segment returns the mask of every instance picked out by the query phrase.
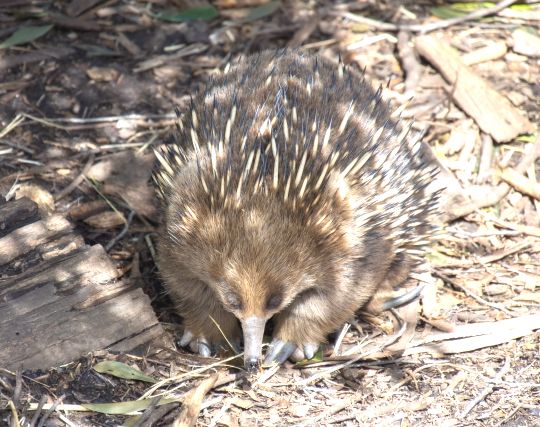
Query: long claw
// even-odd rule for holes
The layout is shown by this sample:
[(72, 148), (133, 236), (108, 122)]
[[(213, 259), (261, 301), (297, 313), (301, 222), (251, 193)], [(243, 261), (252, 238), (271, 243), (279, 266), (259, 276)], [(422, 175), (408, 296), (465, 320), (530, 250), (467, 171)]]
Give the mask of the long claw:
[(190, 331), (186, 329), (183, 334), (182, 338), (180, 339), (179, 344), (181, 347), (185, 347), (189, 345), (193, 339), (194, 336), (193, 335)]
[(210, 357), (212, 352), (211, 344), (210, 343), (207, 339), (203, 337), (198, 337), (200, 338), (193, 339), (189, 344), (190, 349), (195, 353), (198, 353), (200, 356), (205, 357)]
[(282, 364), (290, 357), (297, 347), (294, 343), (290, 342), (286, 342), (278, 339), (274, 339), (271, 343), (267, 352), (266, 356), (264, 360), (264, 365), (271, 365), (274, 363)]
[(212, 352), (211, 346), (210, 342), (206, 339), (201, 337), (198, 341), (198, 352), (200, 356), (205, 357), (210, 357)]
[(312, 343), (306, 343), (308, 344), (304, 344), (303, 349), (304, 354), (306, 359), (312, 359), (317, 351), (319, 347), (319, 345)]
[(415, 288), (406, 292), (398, 297), (392, 298), (384, 302), (382, 306), (382, 311), (388, 310), (392, 308), (398, 308), (402, 306), (406, 305), (412, 302), (420, 297), (421, 293), (425, 286), (423, 283)]
[(305, 358), (304, 352), (301, 347), (298, 347), (298, 345), (292, 354), (289, 359), (294, 362), (298, 362), (304, 360)]

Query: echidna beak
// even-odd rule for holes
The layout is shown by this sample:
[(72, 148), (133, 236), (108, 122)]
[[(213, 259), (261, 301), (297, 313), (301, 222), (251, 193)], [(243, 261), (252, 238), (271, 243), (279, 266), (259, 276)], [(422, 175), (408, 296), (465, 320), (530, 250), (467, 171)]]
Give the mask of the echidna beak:
[(244, 365), (246, 370), (251, 373), (256, 372), (259, 366), (262, 349), (262, 345), (266, 321), (266, 319), (260, 317), (252, 316), (241, 321), (244, 340)]

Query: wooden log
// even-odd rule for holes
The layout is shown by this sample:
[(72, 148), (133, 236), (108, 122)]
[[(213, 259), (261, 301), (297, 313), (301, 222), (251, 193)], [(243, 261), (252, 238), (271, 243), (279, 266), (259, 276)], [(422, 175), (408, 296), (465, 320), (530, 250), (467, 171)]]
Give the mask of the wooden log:
[[(0, 238), (0, 368), (15, 370), (20, 367), (27, 369), (45, 369), (71, 361), (91, 351), (107, 348), (118, 351), (145, 351), (150, 343), (169, 344), (150, 304), (150, 300), (141, 289), (119, 278), (119, 272), (102, 246), (98, 245), (88, 247), (80, 236), (75, 234), (70, 223), (60, 215), (53, 215), (42, 220), (23, 226)], [(22, 209), (27, 213), (29, 204), (8, 204), (13, 212)]]
[[(34, 267), (23, 273), (0, 282), (0, 366), (9, 369), (15, 369), (22, 365), (25, 369), (46, 368), (71, 361), (92, 350), (101, 349), (114, 345), (116, 349), (129, 350), (142, 344), (141, 340), (134, 341), (133, 337), (143, 333), (144, 341), (159, 337), (162, 332), (151, 306), (149, 298), (139, 288), (134, 288), (125, 282), (116, 280), (118, 273), (105, 251), (99, 244), (67, 257)], [(118, 345), (125, 340), (127, 345)]]
[(4, 265), (42, 245), (48, 243), (57, 238), (70, 233), (72, 229), (72, 225), (62, 215), (53, 215), (41, 221), (35, 222), (20, 228), (1, 238), (0, 241), (0, 266)]

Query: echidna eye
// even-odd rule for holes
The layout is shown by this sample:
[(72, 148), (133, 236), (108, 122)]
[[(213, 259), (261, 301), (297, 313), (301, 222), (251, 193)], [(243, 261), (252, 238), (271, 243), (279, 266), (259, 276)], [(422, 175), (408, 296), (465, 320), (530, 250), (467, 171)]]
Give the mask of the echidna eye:
[(227, 292), (224, 296), (225, 302), (228, 307), (233, 310), (241, 310), (242, 308), (242, 303), (239, 296), (231, 292)]
[(266, 305), (266, 309), (269, 310), (274, 310), (280, 307), (280, 306), (282, 302), (282, 297), (279, 295), (273, 295), (268, 298)]

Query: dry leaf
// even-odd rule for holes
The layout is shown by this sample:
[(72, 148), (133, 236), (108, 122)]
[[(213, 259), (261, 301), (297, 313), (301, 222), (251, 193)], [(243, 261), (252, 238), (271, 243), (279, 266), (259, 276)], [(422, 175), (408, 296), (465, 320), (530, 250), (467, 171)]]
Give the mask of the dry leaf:
[(84, 224), (85, 223), (94, 228), (101, 229), (108, 229), (117, 227), (122, 226), (126, 223), (126, 221), (123, 215), (117, 212), (113, 211), (109, 211), (94, 215), (84, 219)]
[(33, 184), (23, 184), (18, 186), (15, 192), (16, 198), (17, 199), (24, 197), (28, 198), (37, 204), (40, 211), (43, 215), (47, 215), (51, 213), (55, 210), (55, 205), (53, 196), (49, 192), (43, 188), (37, 185)]

